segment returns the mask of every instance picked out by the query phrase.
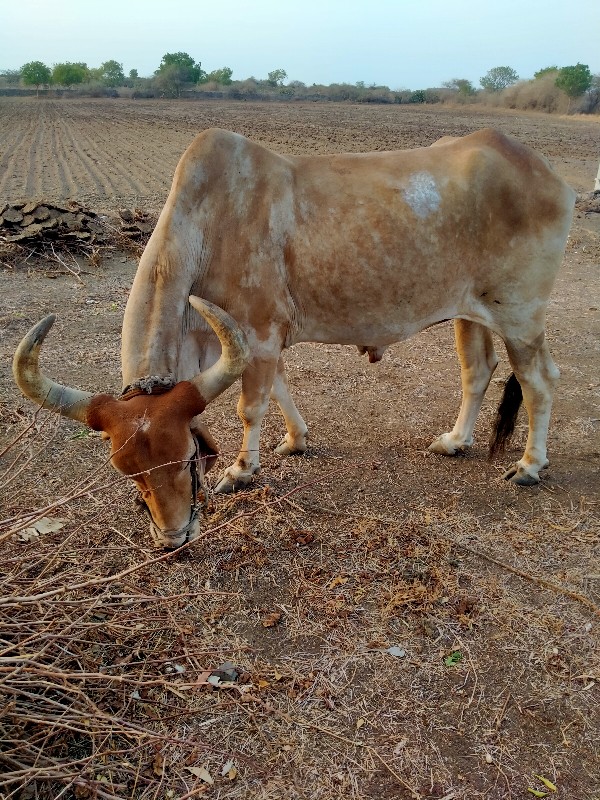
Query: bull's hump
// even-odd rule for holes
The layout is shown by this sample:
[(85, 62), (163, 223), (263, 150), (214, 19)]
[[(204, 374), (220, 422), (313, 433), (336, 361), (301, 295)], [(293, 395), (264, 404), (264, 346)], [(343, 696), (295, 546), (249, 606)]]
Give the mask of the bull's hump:
[(211, 155), (219, 153), (233, 161), (240, 157), (254, 157), (258, 159), (265, 159), (281, 161), (290, 161), (286, 156), (276, 153), (257, 142), (251, 140), (239, 133), (216, 127), (211, 127), (198, 134), (184, 155), (184, 158), (195, 158), (210, 153)]

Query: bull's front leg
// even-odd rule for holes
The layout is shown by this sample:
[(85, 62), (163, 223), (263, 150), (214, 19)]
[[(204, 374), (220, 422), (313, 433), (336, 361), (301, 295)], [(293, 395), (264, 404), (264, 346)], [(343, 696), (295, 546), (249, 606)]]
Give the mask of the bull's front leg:
[(243, 489), (251, 482), (253, 475), (260, 471), (260, 457), (259, 450), (261, 425), (269, 404), (270, 392), (277, 366), (278, 356), (267, 358), (255, 358), (244, 371), (242, 378), (242, 390), (238, 404), (237, 410), (244, 427), (242, 448), (235, 462), (225, 470), (223, 476), (214, 490), (218, 493), (229, 493)]
[(278, 405), (284, 417), (287, 430), (285, 437), (275, 449), (276, 454), (286, 456), (303, 453), (307, 450), (308, 429), (294, 402), (290, 392), (285, 372), (284, 357), (280, 356), (278, 361), (277, 368), (271, 391), (271, 397)]

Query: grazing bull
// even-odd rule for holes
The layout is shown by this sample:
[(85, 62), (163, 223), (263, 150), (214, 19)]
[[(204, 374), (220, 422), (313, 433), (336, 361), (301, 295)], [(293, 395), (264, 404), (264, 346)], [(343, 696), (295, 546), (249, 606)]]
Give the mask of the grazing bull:
[[(15, 359), (15, 375), (20, 388), (35, 401), (104, 432), (111, 439), (114, 466), (134, 479), (151, 513), (156, 539), (175, 546), (197, 532), (197, 521), (190, 519), (190, 463), (215, 456), (216, 446), (196, 417), (210, 401), (241, 373), (242, 391), (237, 409), (245, 430), (239, 458), (226, 470), (216, 490), (226, 492), (246, 486), (259, 468), (259, 432), (271, 396), (280, 406), (288, 432), (276, 450), (282, 456), (306, 451), (308, 430), (289, 393), (281, 351), (299, 341), (354, 344), (376, 362), (387, 346), (446, 319), (454, 319), (456, 343), (462, 370), (462, 404), (454, 429), (436, 438), (429, 450), (451, 456), (472, 444), (475, 421), (497, 362), (491, 332), (504, 339), (514, 375), (509, 381), (496, 442), (508, 434), (522, 396), (530, 418), (525, 455), (504, 476), (517, 484), (535, 484), (546, 464), (546, 443), (553, 391), (559, 374), (550, 356), (544, 336), (546, 305), (563, 256), (576, 196), (539, 154), (492, 129), (410, 151), (310, 156), (280, 156), (236, 134), (212, 128), (199, 134), (180, 160), (166, 204), (140, 262), (125, 313), (122, 352), (124, 394), (118, 399), (63, 389), (38, 373), (37, 350), (50, 324), (42, 324), (21, 345)], [(205, 298), (235, 318), (193, 299), (188, 304), (189, 294)]]

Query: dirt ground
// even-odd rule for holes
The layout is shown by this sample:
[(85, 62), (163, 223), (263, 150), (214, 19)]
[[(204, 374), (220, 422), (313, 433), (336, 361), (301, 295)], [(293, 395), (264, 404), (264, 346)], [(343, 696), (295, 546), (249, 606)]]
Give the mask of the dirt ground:
[[(372, 366), (351, 347), (303, 344), (286, 353), (289, 383), (312, 436), (306, 456), (282, 459), (271, 452), (282, 436), (282, 421), (272, 408), (263, 430), (262, 470), (251, 491), (232, 498), (211, 497), (204, 539), (118, 581), (123, 592), (180, 598), (159, 614), (148, 599), (134, 625), (106, 607), (85, 652), (103, 668), (114, 664), (133, 692), (98, 707), (162, 731), (165, 745), (139, 760), (68, 731), (61, 757), (77, 760), (87, 788), (70, 781), (66, 797), (357, 798), (472, 800), (531, 797), (530, 789), (567, 800), (599, 800), (600, 398), (600, 214), (577, 214), (550, 309), (546, 334), (561, 375), (549, 438), (550, 464), (539, 487), (520, 489), (500, 479), (505, 465), (521, 456), (527, 430), (522, 416), (510, 452), (495, 462), (486, 461), (486, 444), (492, 416), (509, 370), (504, 351), (476, 429), (476, 444), (467, 456), (449, 459), (425, 453), (429, 442), (453, 425), (460, 401), (460, 381), (451, 325), (441, 325), (388, 350), (382, 362)], [(212, 125), (236, 130), (284, 154), (407, 148), (493, 125), (541, 151), (578, 192), (592, 190), (600, 154), (598, 121), (469, 109), (335, 105), (0, 98), (0, 204), (18, 199), (76, 199), (103, 213), (133, 206), (156, 212), (165, 200), (176, 161), (197, 132)], [(105, 467), (105, 444), (73, 423), (53, 421), (41, 415), (19, 445), (2, 454), (0, 496), (6, 520), (73, 496), (88, 479), (97, 481), (54, 512), (65, 527), (28, 542), (1, 538), (3, 594), (38, 590), (40, 580), (70, 587), (81, 574), (100, 579), (155, 557), (144, 520), (131, 511), (132, 489)], [(13, 385), (9, 364), (18, 341), (47, 312), (59, 315), (44, 347), (43, 368), (53, 379), (91, 391), (120, 391), (119, 355), (121, 318), (137, 263), (127, 254), (105, 248), (101, 264), (40, 262), (26, 253), (20, 264), (0, 263), (0, 438), (8, 443), (31, 423), (33, 409)], [(235, 386), (205, 411), (208, 424), (223, 449), (222, 468), (234, 458), (241, 439)], [(5, 797), (58, 797), (57, 783), (30, 771), (5, 784)], [(228, 661), (243, 675), (240, 686), (215, 689), (194, 679)], [(0, 725), (6, 734), (15, 710), (0, 707)], [(87, 692), (96, 691), (96, 678), (88, 677)]]

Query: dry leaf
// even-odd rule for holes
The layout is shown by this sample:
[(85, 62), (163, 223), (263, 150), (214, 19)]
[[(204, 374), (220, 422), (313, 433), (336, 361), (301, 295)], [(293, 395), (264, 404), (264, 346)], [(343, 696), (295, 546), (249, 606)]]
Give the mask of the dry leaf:
[(548, 779), (541, 775), (536, 774), (535, 777), (543, 783), (547, 789), (554, 792), (557, 791), (557, 787)]
[(221, 776), (227, 778), (232, 781), (237, 777), (237, 769), (234, 764), (233, 760), (228, 760), (223, 766), (221, 772)]
[(63, 528), (65, 523), (64, 519), (43, 517), (33, 524), (35, 528), (40, 534), (55, 532)]
[(357, 720), (356, 724), (356, 728), (357, 730), (361, 728), (361, 727), (365, 725), (365, 720), (362, 718), (361, 718)]
[(189, 767), (189, 766), (185, 768), (202, 781), (210, 785), (214, 784), (214, 780), (206, 768), (207, 767)]
[(42, 517), (31, 526), (19, 532), (17, 536), (19, 540), (26, 543), (34, 540), (42, 534), (46, 534), (51, 532), (55, 532), (64, 527), (65, 521), (64, 519), (46, 517)]
[(262, 626), (267, 628), (270, 627), (274, 627), (281, 619), (283, 615), (279, 612), (273, 612), (265, 617), (261, 622)]
[(339, 585), (343, 585), (347, 583), (349, 578), (341, 576), (336, 576), (330, 583), (328, 587), (330, 589), (334, 588)]
[(385, 651), (395, 657), (399, 657), (401, 658), (406, 656), (406, 651), (398, 646), (392, 646)]
[(201, 686), (202, 685), (208, 685), (208, 681), (213, 671), (204, 671), (199, 674), (196, 680), (193, 685)]
[(160, 753), (156, 753), (153, 760), (152, 766), (152, 770), (154, 774), (158, 777), (163, 777), (165, 769), (165, 763), (164, 756)]
[(393, 752), (395, 756), (400, 755), (401, 751), (405, 748), (408, 742), (408, 738), (407, 737), (403, 737), (396, 745)]

